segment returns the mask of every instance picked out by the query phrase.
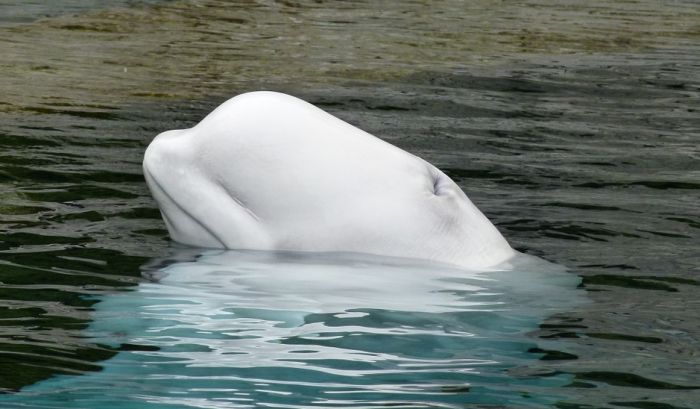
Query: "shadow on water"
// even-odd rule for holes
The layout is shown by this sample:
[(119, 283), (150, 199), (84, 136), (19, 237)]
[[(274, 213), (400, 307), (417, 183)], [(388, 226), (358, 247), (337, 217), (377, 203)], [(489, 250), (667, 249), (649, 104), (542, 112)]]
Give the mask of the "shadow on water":
[(569, 374), (543, 373), (530, 368), (542, 360), (570, 359), (574, 356), (538, 346), (527, 336), (545, 316), (584, 303), (583, 293), (575, 288), (579, 280), (560, 267), (531, 256), (521, 255), (489, 271), (470, 271), (412, 260), (352, 254), (319, 254), (178, 250), (165, 260), (151, 262), (143, 274), (152, 280), (129, 290), (84, 300), (93, 305), (92, 322), (82, 335), (103, 348), (102, 371), (81, 376), (59, 376), (0, 399), (4, 408), (30, 401), (35, 408), (63, 407), (90, 408), (117, 403), (119, 408), (139, 407), (144, 404), (157, 408), (264, 405), (292, 407), (386, 407), (461, 407), (465, 404), (539, 406), (560, 400), (555, 389), (571, 382)]

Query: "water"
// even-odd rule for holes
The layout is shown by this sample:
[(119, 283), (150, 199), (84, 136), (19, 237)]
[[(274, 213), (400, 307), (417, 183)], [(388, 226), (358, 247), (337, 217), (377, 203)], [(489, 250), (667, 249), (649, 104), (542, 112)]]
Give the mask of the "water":
[(183, 249), (164, 261), (165, 266), (148, 272), (158, 281), (140, 284), (136, 290), (104, 296), (96, 306), (87, 336), (122, 352), (102, 363), (103, 371), (79, 377), (62, 376), (25, 388), (23, 392), (4, 400), (3, 405), (28, 402), (37, 407), (95, 408), (119, 402), (120, 407), (178, 408), (183, 407), (309, 406), (334, 407), (457, 407), (465, 403), (536, 405), (557, 400), (552, 387), (567, 385), (572, 378), (565, 374), (543, 377), (527, 374), (536, 358), (546, 353), (524, 334), (536, 326), (544, 315), (584, 302), (581, 292), (576, 290), (578, 279), (555, 265), (523, 256), (491, 272), (473, 272), (415, 261), (348, 254), (313, 255), (255, 252), (207, 251), (200, 255)]
[[(700, 8), (693, 2), (526, 2), (495, 5), (491, 2), (404, 2), (400, 4), (287, 2), (208, 2), (114, 3), (108, 8), (58, 1), (37, 13), (12, 2), (0, 2), (0, 118), (0, 221), (1, 225), (0, 380), (5, 407), (69, 407), (50, 393), (60, 387), (74, 391), (63, 396), (77, 408), (109, 390), (125, 405), (142, 394), (129, 394), (134, 377), (182, 371), (183, 379), (199, 376), (196, 367), (171, 358), (199, 360), (215, 354), (198, 350), (209, 338), (196, 336), (181, 352), (142, 333), (150, 326), (135, 312), (124, 331), (107, 336), (98, 329), (143, 296), (152, 303), (132, 306), (137, 311), (183, 297), (149, 281), (150, 274), (187, 261), (172, 247), (140, 174), (141, 154), (152, 137), (162, 130), (190, 126), (228, 97), (250, 89), (273, 89), (296, 94), (342, 118), (436, 164), (454, 178), (516, 248), (568, 267), (572, 278), (581, 277), (583, 290), (565, 280), (529, 298), (497, 279), (498, 293), (521, 304), (536, 303), (524, 320), (509, 308), (492, 322), (514, 324), (474, 329), (475, 316), (440, 310), (422, 322), (425, 303), (390, 314), (397, 305), (380, 305), (369, 313), (356, 304), (373, 301), (343, 297), (334, 311), (302, 310), (315, 318), (301, 325), (257, 327), (257, 334), (298, 329), (306, 348), (334, 347), (341, 359), (318, 365), (328, 371), (375, 371), (352, 382), (344, 380), (337, 402), (324, 393), (329, 377), (298, 385), (316, 373), (285, 362), (295, 383), (249, 386), (258, 379), (275, 380), (275, 374), (221, 360), (232, 393), (221, 392), (221, 383), (190, 384), (182, 380), (148, 392), (150, 405), (229, 407), (267, 403), (324, 407), (385, 405), (469, 407), (650, 408), (693, 408), (700, 402), (698, 284), (700, 93)], [(409, 357), (453, 362), (447, 378), (433, 379), (439, 390), (429, 390), (407, 370), (385, 378), (371, 364), (386, 363), (383, 371)], [(442, 357), (428, 357), (432, 350), (400, 343), (414, 335), (389, 331), (409, 322), (414, 331), (430, 329), (423, 339), (450, 339)], [(494, 341), (476, 354), (467, 336), (447, 337), (446, 326)], [(303, 338), (320, 327), (341, 327), (339, 338), (323, 341)], [(224, 326), (246, 325), (246, 318), (222, 307)], [(368, 364), (364, 355), (349, 369), (352, 350), (386, 357)], [(281, 304), (275, 315), (253, 317), (257, 323), (276, 323), (289, 304)], [(583, 293), (592, 302), (572, 305), (558, 295)], [(376, 350), (362, 343), (387, 330)], [(230, 345), (231, 349), (266, 344), (259, 340)], [(349, 308), (365, 317), (333, 317)], [(357, 344), (342, 344), (355, 330), (360, 334)], [(143, 361), (167, 360), (144, 370)], [(196, 293), (199, 301), (210, 299), (209, 290)], [(182, 400), (165, 402), (169, 389)], [(170, 254), (178, 263), (156, 263)], [(277, 391), (292, 393), (271, 401)], [(494, 342), (510, 337), (513, 345)], [(184, 317), (201, 311), (184, 309)], [(480, 360), (497, 362), (479, 367)]]

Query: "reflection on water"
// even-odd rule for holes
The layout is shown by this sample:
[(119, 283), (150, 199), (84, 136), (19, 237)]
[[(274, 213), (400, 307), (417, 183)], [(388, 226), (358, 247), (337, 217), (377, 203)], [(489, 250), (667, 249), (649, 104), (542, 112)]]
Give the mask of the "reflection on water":
[[(558, 313), (535, 310), (519, 329), (539, 327), (533, 333), (514, 337), (519, 352), (501, 359), (513, 367), (481, 366), (482, 374), (502, 374), (491, 382), (473, 376), (471, 362), (508, 350), (499, 343), (472, 357), (462, 348), (472, 337), (453, 337), (455, 349), (445, 348), (466, 371), (446, 390), (456, 393), (430, 402), (465, 402), (495, 388), (512, 403), (526, 389), (558, 408), (694, 408), (700, 400), (697, 366), (700, 335), (698, 307), (700, 138), (700, 10), (695, 1), (548, 1), (498, 2), (488, 1), (324, 2), (308, 1), (131, 1), (103, 3), (62, 0), (43, 2), (0, 2), (0, 297), (0, 391), (21, 393), (4, 397), (19, 402), (26, 392), (64, 381), (77, 397), (82, 387), (136, 368), (115, 364), (130, 357), (144, 359), (177, 352), (137, 341), (139, 331), (125, 331), (119, 346), (85, 336), (110, 319), (92, 320), (119, 300), (137, 300), (152, 285), (143, 282), (140, 266), (168, 253), (167, 233), (141, 178), (141, 157), (148, 142), (162, 130), (192, 126), (219, 103), (244, 90), (263, 88), (291, 92), (445, 169), (518, 249), (553, 260), (581, 276), (591, 302)], [(473, 316), (441, 311), (449, 321), (414, 321), (406, 310), (389, 317), (375, 309), (360, 317), (334, 317), (314, 312), (301, 328), (356, 322), (367, 328), (428, 325), (439, 322), (451, 331), (468, 331)], [(559, 291), (550, 291), (533, 301), (556, 306)], [(361, 371), (365, 366), (348, 369), (332, 359), (323, 368)], [(421, 353), (414, 344), (381, 345)], [(244, 318), (224, 310), (224, 322)], [(369, 386), (401, 384), (395, 377)], [(551, 390), (542, 383), (546, 374), (553, 374)], [(307, 389), (309, 402), (318, 390)], [(276, 317), (256, 317), (262, 323)], [(450, 292), (444, 302), (455, 302)]]
[(537, 406), (558, 399), (551, 388), (568, 384), (572, 376), (532, 371), (537, 359), (545, 352), (526, 336), (546, 316), (583, 302), (582, 291), (575, 289), (579, 279), (557, 266), (524, 254), (490, 271), (469, 271), (417, 261), (350, 254), (321, 254), (212, 251), (197, 254), (191, 249), (173, 254), (162, 268), (150, 268), (147, 275), (157, 281), (140, 283), (136, 289), (99, 297), (87, 335), (122, 352), (103, 363), (103, 371), (78, 377), (66, 375), (41, 383), (0, 401), (5, 407), (16, 402), (31, 402), (34, 407), (94, 408), (119, 402), (121, 407), (150, 403), (152, 407), (233, 407), (256, 406), (377, 407), (460, 407), (467, 403)]

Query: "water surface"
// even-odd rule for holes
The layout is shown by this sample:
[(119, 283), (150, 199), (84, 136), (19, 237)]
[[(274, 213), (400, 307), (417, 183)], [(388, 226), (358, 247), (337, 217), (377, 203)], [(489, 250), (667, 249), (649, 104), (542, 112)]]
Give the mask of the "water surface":
[(182, 248), (145, 272), (153, 281), (139, 284), (137, 289), (101, 296), (84, 336), (120, 352), (114, 357), (101, 363), (102, 371), (77, 377), (68, 374), (39, 383), (3, 400), (3, 406), (30, 402), (35, 407), (142, 407), (165, 408), (196, 407), (388, 407), (461, 407), (465, 404), (511, 404), (521, 406), (540, 406), (563, 397), (557, 388), (572, 382), (568, 374), (540, 375), (532, 369), (538, 359), (548, 353), (526, 336), (547, 315), (585, 302), (582, 291), (576, 289), (578, 278), (543, 260), (522, 255), (489, 271), (471, 271), (413, 260), (351, 254), (319, 254), (219, 251), (200, 253)]
[[(571, 268), (571, 276), (580, 276), (591, 303), (539, 316), (519, 351), (527, 359), (499, 381), (503, 396), (523, 396), (522, 391), (543, 392), (511, 380), (523, 375), (544, 382), (550, 374), (558, 393), (542, 393), (531, 406), (570, 408), (692, 408), (700, 401), (698, 291), (700, 91), (700, 8), (693, 2), (525, 2), (511, 3), (439, 1), (385, 5), (374, 2), (224, 2), (202, 1), (112, 3), (110, 7), (61, 2), (37, 13), (14, 2), (1, 2), (0, 123), (0, 263), (0, 386), (15, 403), (38, 407), (24, 394), (65, 378), (72, 386), (108, 375), (109, 363), (129, 355), (123, 346), (88, 337), (101, 307), (115, 293), (138, 296), (144, 283), (141, 267), (170, 254), (168, 236), (141, 177), (140, 161), (146, 145), (161, 130), (191, 126), (228, 97), (251, 89), (272, 89), (296, 94), (346, 120), (436, 164), (454, 178), (516, 248)], [(473, 389), (462, 389), (450, 404), (479, 405), (472, 398), (478, 378), (460, 379)], [(364, 402), (385, 402), (384, 394), (364, 397)], [(515, 401), (485, 404), (519, 407)], [(216, 405), (205, 398), (200, 407)], [(439, 398), (419, 404), (440, 404)], [(466, 350), (460, 343), (451, 352)]]

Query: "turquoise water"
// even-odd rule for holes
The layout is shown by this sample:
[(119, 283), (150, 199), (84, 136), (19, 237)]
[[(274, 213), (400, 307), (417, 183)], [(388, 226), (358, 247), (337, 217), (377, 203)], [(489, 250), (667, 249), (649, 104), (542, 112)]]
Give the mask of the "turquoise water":
[[(192, 407), (280, 406), (301, 407), (358, 406), (597, 409), (691, 409), (700, 401), (700, 311), (698, 307), (700, 138), (700, 9), (695, 1), (521, 1), (350, 2), (185, 0), (162, 2), (0, 2), (0, 276), (0, 408), (181, 405)], [(192, 126), (230, 96), (253, 89), (272, 89), (300, 96), (345, 120), (437, 165), (453, 178), (517, 250), (552, 261), (533, 267), (512, 266), (513, 272), (458, 275), (452, 270), (407, 262), (364, 260), (348, 255), (306, 257), (233, 253), (234, 259), (173, 247), (144, 182), (140, 164), (146, 145), (162, 130)], [(187, 271), (202, 277), (192, 283)], [(311, 274), (315, 280), (293, 281)]]
[(200, 255), (182, 248), (167, 265), (147, 272), (156, 281), (139, 284), (137, 288), (100, 297), (85, 336), (121, 352), (101, 364), (103, 370), (79, 376), (59, 376), (24, 389), (18, 394), (0, 398), (3, 407), (139, 408), (278, 407), (461, 407), (465, 404), (505, 404), (537, 408), (562, 398), (559, 388), (572, 382), (571, 375), (533, 372), (533, 366), (546, 352), (526, 336), (545, 316), (585, 302), (583, 291), (576, 289), (579, 279), (553, 264), (524, 255), (492, 271), (468, 271), (417, 261), (348, 254), (308, 254), (220, 251), (206, 251)]

